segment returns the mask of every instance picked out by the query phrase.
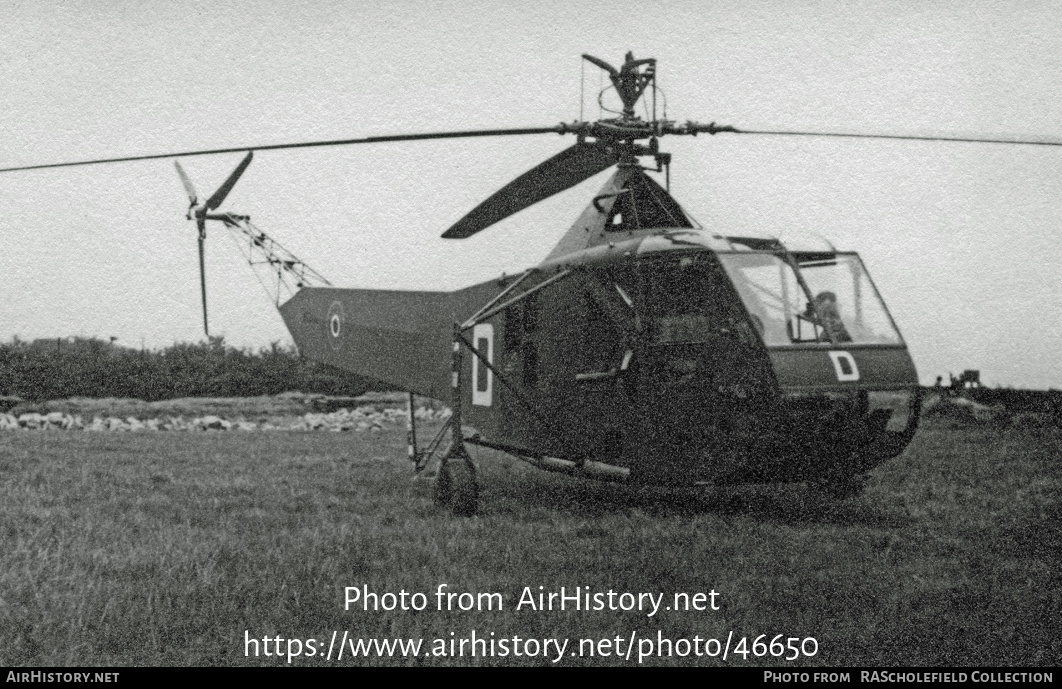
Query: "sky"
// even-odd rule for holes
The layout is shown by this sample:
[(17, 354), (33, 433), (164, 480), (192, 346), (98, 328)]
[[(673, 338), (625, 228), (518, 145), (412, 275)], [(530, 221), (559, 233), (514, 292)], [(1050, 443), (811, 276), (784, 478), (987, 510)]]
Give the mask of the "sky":
[[(189, 150), (433, 131), (548, 126), (598, 114), (599, 71), (579, 58), (586, 52), (618, 66), (626, 52), (656, 59), (668, 117), (757, 129), (810, 129), (892, 134), (948, 133), (1062, 138), (1062, 100), (1055, 96), (1062, 63), (1062, 4), (1030, 1), (730, 2), (473, 2), (121, 1), (61, 2), (0, 0), (0, 167)], [(839, 139), (704, 135), (664, 139), (661, 148), (673, 154), (671, 192), (705, 227), (728, 234), (759, 232), (790, 238), (815, 235), (861, 255), (907, 342), (923, 382), (978, 368), (986, 385), (1062, 389), (1062, 147)], [(607, 172), (464, 240), (443, 240), (438, 235), (498, 187), (574, 142), (553, 134), (260, 152), (221, 208), (245, 215), (337, 287), (450, 290), (527, 268), (542, 260), (608, 176)], [(0, 230), (7, 280), (0, 306), (0, 340), (68, 336), (97, 337), (150, 348), (203, 339), (194, 224), (185, 219), (188, 200), (170, 160), (0, 174)], [(211, 330), (235, 346), (256, 348), (292, 341), (270, 299), (219, 226), (206, 240)], [(181, 161), (202, 194), (210, 194), (242, 157), (230, 154)]]

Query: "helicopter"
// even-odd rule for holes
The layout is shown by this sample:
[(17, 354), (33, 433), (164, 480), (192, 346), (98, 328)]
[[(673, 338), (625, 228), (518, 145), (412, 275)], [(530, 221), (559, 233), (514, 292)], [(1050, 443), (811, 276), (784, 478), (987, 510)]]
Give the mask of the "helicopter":
[[(300, 352), (308, 358), (361, 375), (381, 386), (409, 393), (409, 458), (419, 474), (438, 453), (435, 502), (464, 517), (477, 512), (479, 487), (468, 444), (503, 451), (542, 469), (574, 476), (644, 485), (718, 485), (810, 482), (841, 498), (859, 494), (869, 471), (904, 452), (918, 428), (922, 390), (907, 346), (858, 253), (827, 244), (783, 241), (779, 237), (730, 235), (701, 226), (670, 194), (670, 155), (659, 147), (663, 137), (725, 134), (845, 137), (1061, 145), (1055, 140), (748, 129), (657, 117), (656, 59), (627, 56), (619, 68), (588, 54), (582, 58), (604, 71), (623, 107), (613, 117), (533, 128), (438, 132), (194, 151), (9, 168), (2, 171), (241, 152), (247, 155), (214, 194), (202, 201), (179, 162), (174, 162), (190, 201), (187, 217), (197, 223), (204, 329), (209, 335), (204, 258), (207, 220), (223, 224), (266, 284)], [(576, 142), (507, 184), (447, 229), (441, 236), (460, 240), (611, 168), (617, 168), (542, 262), (523, 272), (451, 292), (337, 288), (242, 216), (217, 210), (259, 150), (473, 137), (549, 134), (574, 135)], [(413, 410), (416, 395), (449, 402), (453, 415), (423, 451), (418, 447)], [(663, 185), (649, 174), (664, 174)]]

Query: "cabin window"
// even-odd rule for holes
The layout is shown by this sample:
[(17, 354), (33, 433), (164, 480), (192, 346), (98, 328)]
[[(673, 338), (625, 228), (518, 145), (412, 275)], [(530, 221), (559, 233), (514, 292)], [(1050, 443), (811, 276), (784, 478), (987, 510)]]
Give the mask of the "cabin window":
[(858, 256), (854, 254), (792, 254), (808, 290), (804, 290), (790, 264), (776, 253), (748, 253), (720, 254), (720, 259), (767, 345), (787, 345), (822, 342), (865, 344), (901, 344), (902, 340)]
[(707, 254), (701, 255), (689, 255), (649, 262), (644, 265), (646, 282), (649, 292), (650, 338), (655, 344), (670, 344), (708, 341), (728, 327), (729, 302), (732, 298), (718, 269)]

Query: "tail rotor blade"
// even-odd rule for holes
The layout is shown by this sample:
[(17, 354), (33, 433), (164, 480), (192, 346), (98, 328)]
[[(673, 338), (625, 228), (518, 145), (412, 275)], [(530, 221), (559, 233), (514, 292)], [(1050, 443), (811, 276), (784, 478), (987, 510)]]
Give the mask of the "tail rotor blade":
[(572, 187), (617, 163), (619, 158), (616, 153), (602, 145), (579, 143), (546, 160), (514, 180), (477, 206), (443, 234), (442, 238), (466, 238), (509, 216), (553, 195)]
[(198, 202), (198, 196), (193, 184), (179, 163), (175, 159), (174, 164), (189, 197), (190, 203), (194, 207)]
[(245, 157), (229, 177), (206, 202), (207, 209), (212, 210), (216, 209), (224, 200), (236, 183), (253, 158), (253, 151), (249, 151)]
[(209, 333), (207, 309), (207, 299), (205, 275), (205, 221), (200, 218), (199, 225), (198, 249), (200, 276), (201, 280), (201, 290), (203, 313), (203, 322), (205, 335), (209, 338)]

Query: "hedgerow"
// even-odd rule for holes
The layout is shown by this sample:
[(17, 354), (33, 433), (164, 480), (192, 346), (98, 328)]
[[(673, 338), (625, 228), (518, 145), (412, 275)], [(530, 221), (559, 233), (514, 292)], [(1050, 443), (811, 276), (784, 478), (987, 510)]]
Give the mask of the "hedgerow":
[(276, 343), (256, 351), (227, 346), (222, 337), (212, 337), (207, 342), (175, 344), (162, 350), (135, 350), (92, 338), (67, 338), (29, 343), (16, 339), (0, 345), (0, 394), (36, 401), (74, 397), (107, 397), (134, 398), (149, 401), (187, 397), (225, 397), (271, 395), (293, 390), (334, 395), (358, 395), (370, 389), (371, 383), (364, 378), (307, 360), (299, 355), (293, 346), (285, 347)]

